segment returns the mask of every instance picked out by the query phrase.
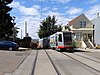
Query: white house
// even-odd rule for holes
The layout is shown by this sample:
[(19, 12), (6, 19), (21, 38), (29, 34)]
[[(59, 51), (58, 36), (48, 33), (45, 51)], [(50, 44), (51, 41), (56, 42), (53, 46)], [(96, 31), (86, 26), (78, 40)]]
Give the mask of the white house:
[[(94, 32), (94, 28), (92, 27), (94, 27), (92, 22), (83, 14), (81, 14), (81, 15), (77, 17), (71, 21), (65, 26), (63, 27), (62, 31), (68, 31), (70, 29), (72, 32), (73, 30), (73, 34), (74, 33), (76, 37), (77, 47), (84, 48), (94, 48), (93, 41), (94, 43), (94, 34), (93, 36)], [(69, 28), (68, 29), (68, 27), (69, 27)]]
[(96, 19), (95, 17), (92, 21), (94, 25), (95, 32), (94, 35), (95, 43), (96, 45), (100, 45), (100, 17), (98, 12)]

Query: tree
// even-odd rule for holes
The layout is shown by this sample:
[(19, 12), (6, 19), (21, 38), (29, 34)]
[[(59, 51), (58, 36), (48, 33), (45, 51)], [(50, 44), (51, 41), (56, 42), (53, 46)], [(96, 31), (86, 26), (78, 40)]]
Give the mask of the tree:
[(60, 25), (56, 25), (57, 21), (57, 20), (54, 15), (53, 17), (49, 16), (41, 22), (40, 28), (38, 34), (39, 37), (42, 38), (47, 37), (57, 32), (57, 31), (61, 31), (62, 29), (61, 23)]
[(0, 0), (0, 39), (4, 38), (8, 38), (7, 39), (11, 38), (12, 35), (13, 37), (13, 30), (15, 23), (10, 22), (13, 20), (13, 17), (11, 17), (9, 11), (11, 11), (13, 9), (8, 6), (6, 6), (14, 0)]

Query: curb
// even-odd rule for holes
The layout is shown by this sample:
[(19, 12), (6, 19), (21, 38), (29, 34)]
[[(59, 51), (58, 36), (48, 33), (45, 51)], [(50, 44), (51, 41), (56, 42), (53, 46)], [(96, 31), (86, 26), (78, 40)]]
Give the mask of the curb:
[(21, 47), (17, 50), (19, 51), (23, 51), (30, 50), (30, 48), (21, 48)]

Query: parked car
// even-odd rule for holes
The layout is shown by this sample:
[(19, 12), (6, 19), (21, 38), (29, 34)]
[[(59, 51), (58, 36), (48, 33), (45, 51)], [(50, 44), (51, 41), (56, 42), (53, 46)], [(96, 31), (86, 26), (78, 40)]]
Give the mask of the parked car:
[(0, 49), (11, 50), (18, 50), (19, 46), (17, 43), (10, 41), (0, 41)]

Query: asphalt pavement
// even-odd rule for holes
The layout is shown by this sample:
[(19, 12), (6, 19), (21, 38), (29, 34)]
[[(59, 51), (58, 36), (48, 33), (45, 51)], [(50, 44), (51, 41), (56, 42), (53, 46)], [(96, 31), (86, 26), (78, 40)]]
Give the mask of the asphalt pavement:
[[(35, 63), (35, 58), (37, 50), (31, 50), (27, 48), (18, 48), (21, 50), (17, 51), (8, 51), (0, 50), (0, 75), (31, 75), (33, 66), (34, 61)], [(100, 51), (99, 49), (82, 49), (80, 50), (91, 51)]]
[[(4, 50), (0, 50), (0, 75), (14, 75), (13, 73), (18, 69), (19, 69), (22, 64), (24, 63), (25, 65), (25, 62), (30, 60), (29, 57), (31, 56), (32, 52), (33, 51), (26, 48), (19, 48), (24, 51), (19, 51), (21, 50), (17, 51), (12, 51)], [(28, 66), (24, 65), (22, 65), (26, 67)], [(21, 74), (17, 74), (15, 75), (20, 75)], [(24, 75), (23, 73), (22, 75)]]

